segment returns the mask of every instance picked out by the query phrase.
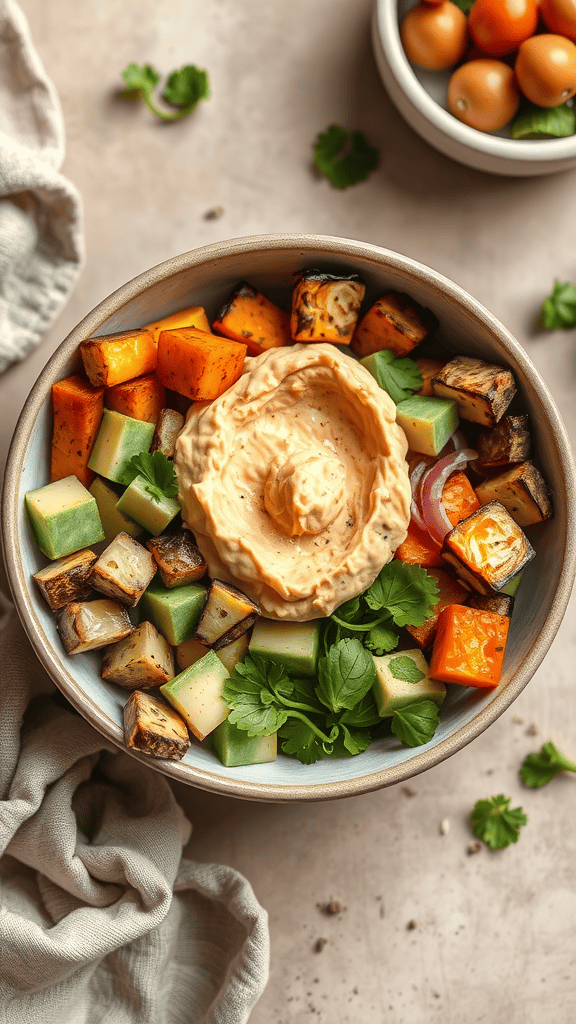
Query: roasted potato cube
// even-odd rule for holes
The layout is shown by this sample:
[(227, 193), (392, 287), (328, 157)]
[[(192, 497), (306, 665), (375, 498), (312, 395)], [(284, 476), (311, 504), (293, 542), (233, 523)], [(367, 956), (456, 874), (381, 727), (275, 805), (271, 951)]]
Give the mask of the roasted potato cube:
[(222, 581), (215, 579), (210, 586), (194, 638), (207, 645), (213, 647), (216, 651), (234, 641), (251, 627), (260, 613), (258, 605), (236, 588)]
[(87, 339), (80, 344), (79, 349), (87, 377), (93, 387), (110, 387), (154, 371), (156, 364), (156, 348), (153, 337), (147, 330), (138, 329), (131, 331), (124, 331), (112, 335)]
[(469, 593), (460, 582), (441, 569), (427, 568), (427, 575), (435, 579), (438, 589), (438, 600), (430, 615), (421, 626), (405, 626), (406, 630), (413, 638), (422, 650), (426, 650), (432, 643), (436, 632), (438, 620), (442, 611), (451, 604), (464, 604)]
[(213, 330), (230, 339), (247, 345), (248, 355), (257, 355), (271, 348), (290, 344), (290, 316), (246, 282), (241, 282), (233, 292), (220, 310), (213, 324)]
[(133, 690), (124, 708), (124, 731), (126, 746), (137, 749), (158, 758), (180, 760), (189, 748), (190, 740), (187, 727), (183, 719), (168, 705), (151, 694)]
[(478, 452), (478, 458), (474, 464), (474, 469), (482, 473), (512, 463), (524, 462), (529, 457), (531, 445), (527, 414), (517, 416), (504, 416), (495, 428), (482, 430), (476, 439), (475, 446)]
[(514, 377), (509, 370), (473, 357), (459, 356), (448, 362), (444, 367), (432, 380), (433, 391), (438, 396), (456, 401), (461, 418), (487, 426), (494, 427), (502, 417), (516, 393)]
[(184, 424), (184, 415), (176, 410), (165, 408), (160, 411), (150, 451), (152, 452), (159, 451), (168, 458), (173, 458), (175, 445), (176, 440)]
[(145, 621), (136, 627), (130, 635), (107, 649), (104, 655), (101, 674), (104, 679), (130, 689), (146, 689), (162, 685), (174, 677), (174, 661), (172, 648), (165, 639), (150, 622)]
[(146, 548), (127, 534), (123, 532), (118, 534), (102, 554), (94, 565), (90, 579), (92, 586), (100, 592), (117, 599), (131, 607), (135, 606), (151, 581), (156, 572), (156, 563)]
[(491, 595), (483, 595), (475, 592), (466, 603), (471, 607), (491, 612), (502, 616), (511, 617), (514, 603), (514, 597), (505, 594)]
[(44, 598), (52, 610), (57, 610), (72, 602), (84, 600), (90, 593), (92, 586), (88, 581), (92, 568), (98, 556), (88, 548), (52, 562), (33, 576)]
[(297, 274), (292, 295), (291, 328), (292, 339), (301, 342), (330, 342), (338, 344), (348, 344), (352, 340), (365, 290), (365, 284), (357, 274), (339, 276), (314, 270), (305, 270)]
[(161, 577), (166, 587), (170, 589), (192, 583), (202, 578), (207, 570), (207, 565), (192, 536), (188, 530), (184, 529), (177, 533), (171, 534), (163, 534), (145, 542), (160, 572)]
[(546, 484), (542, 475), (531, 462), (524, 462), (482, 482), (475, 490), (481, 505), (494, 500), (499, 501), (508, 511), (518, 525), (524, 527), (544, 521), (552, 517), (553, 513), (552, 505)]
[(437, 329), (438, 322), (435, 316), (427, 309), (420, 306), (404, 293), (389, 291), (381, 296), (367, 312), (359, 323), (352, 341), (352, 349), (361, 358), (384, 349), (391, 350), (396, 357), (405, 356)]
[(531, 561), (535, 553), (526, 536), (502, 504), (492, 500), (461, 522), (446, 536), (442, 552), (443, 558), (454, 567), (459, 577), (470, 584), (477, 591), (482, 594), (498, 593), (505, 584)]
[(414, 361), (418, 367), (422, 377), (422, 386), (416, 394), (426, 397), (431, 397), (434, 393), (432, 386), (432, 380), (443, 368), (448, 360), (429, 357), (415, 357)]
[(129, 635), (134, 630), (125, 607), (117, 601), (108, 599), (100, 599), (90, 602), (73, 602), (66, 606), (61, 613), (57, 624), (57, 628), (67, 653), (73, 655), (112, 644)]

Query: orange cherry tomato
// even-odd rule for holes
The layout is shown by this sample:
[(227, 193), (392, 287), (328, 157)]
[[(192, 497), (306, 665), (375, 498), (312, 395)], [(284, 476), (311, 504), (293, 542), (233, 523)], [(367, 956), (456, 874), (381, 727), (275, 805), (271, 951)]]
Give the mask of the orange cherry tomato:
[(452, 67), (462, 59), (466, 50), (468, 37), (466, 16), (456, 5), (446, 0), (433, 5), (426, 2), (420, 2), (408, 12), (402, 20), (400, 32), (403, 46), (409, 60), (420, 67), (430, 70), (442, 70)]
[(530, 101), (542, 107), (554, 107), (564, 103), (576, 93), (576, 45), (564, 36), (550, 34), (541, 34), (528, 39), (520, 46), (514, 69), (521, 90)]
[(468, 18), (469, 30), (473, 40), (486, 54), (493, 56), (503, 56), (512, 52), (525, 40), (535, 33), (538, 21), (538, 0), (475, 0)]
[(453, 73), (448, 86), (448, 108), (452, 114), (464, 123), (480, 131), (489, 132), (499, 130), (515, 117), (520, 101), (520, 91), (517, 85), (513, 69), (501, 61), (486, 58), (472, 61), (462, 65)]
[(541, 0), (540, 7), (540, 13), (547, 27), (554, 33), (565, 36), (576, 42), (576, 0)]

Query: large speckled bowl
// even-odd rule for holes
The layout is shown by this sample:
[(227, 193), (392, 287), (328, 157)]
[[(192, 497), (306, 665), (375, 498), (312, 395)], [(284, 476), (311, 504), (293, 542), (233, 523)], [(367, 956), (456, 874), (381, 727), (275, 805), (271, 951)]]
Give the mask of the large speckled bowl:
[(73, 706), (107, 738), (123, 746), (122, 709), (127, 693), (99, 678), (100, 651), (68, 658), (62, 648), (52, 615), (38, 593), (30, 576), (44, 563), (27, 526), (24, 513), (24, 493), (48, 482), (49, 447), (51, 430), (50, 385), (78, 369), (78, 343), (89, 337), (141, 326), (191, 304), (202, 304), (212, 317), (221, 301), (239, 280), (246, 279), (288, 309), (294, 271), (308, 267), (359, 272), (367, 282), (367, 302), (388, 288), (404, 291), (434, 312), (441, 324), (439, 337), (448, 351), (478, 355), (511, 367), (519, 386), (518, 407), (529, 412), (537, 453), (554, 496), (555, 517), (528, 532), (538, 554), (525, 573), (517, 598), (501, 685), (487, 694), (454, 687), (442, 710), (440, 725), (432, 742), (415, 749), (404, 748), (394, 738), (376, 742), (364, 753), (353, 758), (324, 760), (308, 767), (282, 755), (272, 764), (225, 769), (207, 747), (194, 743), (182, 762), (161, 761), (133, 753), (153, 768), (200, 788), (242, 798), (273, 801), (310, 800), (350, 796), (398, 783), (434, 765), (469, 743), (495, 720), (520, 693), (547, 652), (565, 610), (576, 568), (575, 467), (565, 430), (551, 396), (520, 345), (490, 313), (456, 285), (430, 269), (400, 255), (369, 244), (322, 236), (272, 235), (231, 240), (186, 253), (149, 270), (108, 297), (76, 327), (51, 358), (26, 401), (10, 449), (3, 495), (3, 542), (11, 586), (24, 627), (41, 662)]

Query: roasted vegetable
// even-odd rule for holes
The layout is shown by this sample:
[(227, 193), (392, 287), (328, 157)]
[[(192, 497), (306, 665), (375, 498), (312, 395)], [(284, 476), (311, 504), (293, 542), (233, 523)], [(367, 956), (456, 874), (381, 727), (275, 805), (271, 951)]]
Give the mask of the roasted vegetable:
[(144, 329), (150, 332), (157, 346), (161, 331), (178, 329), (184, 327), (194, 327), (206, 333), (211, 333), (210, 325), (204, 308), (199, 306), (191, 306), (146, 325)]
[(107, 649), (104, 654), (101, 673), (103, 679), (130, 689), (146, 689), (160, 686), (174, 677), (174, 661), (172, 649), (166, 640), (150, 622), (145, 621), (136, 627), (130, 635)]
[(186, 669), (169, 682), (161, 687), (162, 694), (182, 716), (194, 736), (201, 741), (228, 717), (229, 710), (222, 697), (223, 689), (229, 673), (214, 651), (208, 651), (203, 658)]
[(305, 270), (296, 275), (292, 296), (292, 307), (290, 323), (292, 339), (299, 342), (331, 342), (335, 344), (349, 344), (353, 336), (365, 290), (365, 284), (357, 274), (352, 274), (340, 276), (321, 272), (317, 270)]
[(442, 505), (451, 524), (455, 526), (480, 507), (480, 502), (469, 480), (463, 472), (455, 472), (448, 478), (442, 492)]
[(492, 612), (496, 614), (511, 617), (514, 603), (514, 597), (505, 594), (491, 595), (482, 595), (476, 592), (472, 594), (467, 602), (468, 606)]
[(508, 407), (517, 391), (512, 373), (504, 368), (469, 356), (458, 356), (449, 362), (444, 367), (432, 380), (433, 392), (441, 397), (453, 400), (457, 403), (460, 416), (466, 420), (492, 427), (496, 425)]
[(165, 534), (149, 540), (146, 544), (160, 572), (161, 577), (165, 585), (169, 589), (195, 582), (203, 577), (207, 570), (207, 565), (192, 536), (188, 530), (184, 529), (174, 534)]
[(235, 587), (216, 579), (211, 583), (194, 638), (217, 650), (234, 641), (251, 627), (260, 613), (258, 605)]
[(84, 486), (88, 487), (94, 478), (94, 474), (88, 467), (88, 460), (102, 420), (104, 401), (104, 388), (93, 388), (79, 376), (72, 376), (55, 383), (52, 388), (53, 422), (50, 480), (55, 481), (71, 476), (76, 476)]
[(360, 358), (383, 349), (390, 349), (397, 357), (407, 355), (437, 328), (438, 322), (430, 311), (420, 306), (404, 293), (389, 291), (381, 296), (367, 312), (359, 323), (352, 341), (352, 348)]
[(250, 355), (257, 355), (270, 348), (286, 345), (290, 343), (290, 319), (287, 313), (278, 307), (246, 282), (241, 282), (230, 296), (219, 312), (213, 324), (213, 330), (228, 338), (246, 345)]
[(92, 567), (96, 561), (98, 556), (88, 548), (55, 561), (33, 575), (44, 598), (52, 610), (57, 610), (72, 602), (84, 600), (89, 594), (92, 588), (88, 581)]
[(478, 452), (478, 458), (474, 464), (474, 469), (481, 472), (490, 470), (513, 463), (524, 462), (530, 455), (531, 441), (528, 425), (529, 418), (526, 414), (517, 416), (504, 416), (494, 428), (482, 430), (475, 441), (475, 447)]
[(108, 599), (99, 599), (91, 602), (73, 602), (66, 606), (58, 619), (57, 628), (67, 653), (73, 655), (112, 644), (129, 635), (133, 629), (125, 607), (117, 601)]
[(131, 607), (137, 604), (156, 572), (156, 563), (145, 547), (126, 533), (119, 533), (98, 559), (93, 568), (90, 580), (93, 587), (100, 592), (118, 600)]
[(448, 360), (429, 357), (414, 357), (414, 361), (418, 367), (422, 377), (422, 386), (416, 394), (426, 397), (431, 397), (434, 393), (432, 386), (432, 379), (442, 370)]
[(508, 617), (471, 607), (454, 604), (444, 609), (440, 616), (430, 663), (430, 675), (435, 679), (448, 683), (481, 688), (492, 688), (499, 684), (501, 674), (509, 625)]
[(160, 411), (150, 451), (152, 452), (159, 451), (168, 458), (173, 458), (176, 439), (184, 424), (184, 415), (176, 410), (168, 408), (165, 408)]
[(124, 708), (124, 731), (126, 746), (137, 749), (158, 758), (180, 760), (189, 748), (190, 742), (188, 730), (182, 718), (170, 707), (153, 695), (135, 690), (130, 696)]
[(96, 501), (104, 533), (104, 539), (109, 543), (122, 531), (133, 537), (139, 536), (143, 531), (141, 525), (132, 520), (116, 508), (120, 495), (108, 482), (97, 476), (91, 485), (89, 491)]
[(154, 374), (148, 374), (143, 376), (106, 389), (105, 400), (106, 407), (138, 420), (156, 424), (158, 418), (166, 400), (165, 389)]
[(438, 600), (430, 615), (421, 626), (405, 626), (406, 630), (424, 651), (432, 644), (436, 630), (439, 617), (442, 611), (451, 604), (463, 604), (468, 596), (468, 591), (460, 582), (441, 569), (429, 568), (426, 572), (436, 581), (438, 589)]
[[(218, 657), (230, 674), (234, 667), (243, 660), (248, 650), (248, 634), (244, 633), (236, 640), (216, 652)], [(190, 639), (178, 645), (175, 650), (176, 662), (180, 670), (184, 670), (203, 658), (207, 652), (206, 646), (194, 639)]]
[(147, 330), (123, 331), (109, 336), (89, 339), (81, 343), (79, 349), (87, 376), (94, 387), (104, 386), (109, 387), (153, 371), (156, 365), (156, 346), (152, 336)]
[(502, 504), (492, 501), (461, 522), (446, 536), (442, 555), (455, 568), (458, 575), (481, 594), (491, 594), (498, 591), (530, 562), (535, 553), (526, 536)]
[(425, 568), (436, 566), (440, 566), (444, 564), (440, 549), (432, 540), (428, 534), (423, 531), (414, 523), (410, 522), (407, 533), (407, 537), (395, 552), (395, 557), (405, 562), (419, 565)]
[(178, 330), (162, 332), (158, 344), (157, 376), (165, 386), (195, 400), (211, 400), (223, 394), (240, 376), (247, 350), (247, 345), (214, 336), (192, 328), (183, 328)]
[(89, 468), (98, 474), (113, 482), (126, 485), (132, 480), (133, 472), (130, 464), (133, 457), (149, 449), (154, 431), (153, 424), (128, 417), (113, 410), (105, 409), (101, 425), (89, 461)]
[(475, 490), (481, 505), (493, 500), (499, 501), (508, 511), (517, 524), (524, 527), (541, 522), (552, 517), (553, 511), (547, 486), (541, 473), (529, 462), (524, 462), (482, 482)]

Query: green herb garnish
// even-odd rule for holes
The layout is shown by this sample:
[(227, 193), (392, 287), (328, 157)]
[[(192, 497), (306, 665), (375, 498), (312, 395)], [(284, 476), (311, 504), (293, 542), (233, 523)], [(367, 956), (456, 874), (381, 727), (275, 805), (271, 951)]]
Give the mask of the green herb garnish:
[(319, 134), (314, 149), (314, 161), (319, 171), (328, 178), (334, 187), (343, 189), (366, 179), (371, 171), (378, 167), (379, 159), (378, 151), (372, 147), (363, 133), (358, 131), (349, 131), (340, 125), (332, 125), (324, 132)]
[(385, 566), (369, 589), (362, 595), (370, 609), (388, 614), (396, 626), (402, 627), (407, 625), (416, 626), (422, 625), (430, 615), (438, 599), (438, 589), (435, 580), (421, 567), (395, 559)]
[(473, 6), (474, 0), (451, 0), (463, 13), (468, 14)]
[(476, 802), (471, 813), (471, 818), (474, 834), (492, 849), (502, 849), (518, 841), (520, 828), (526, 825), (528, 820), (521, 807), (510, 808), (511, 799), (501, 795), (486, 799), (481, 799)]
[(137, 476), (144, 477), (146, 490), (158, 503), (164, 498), (172, 498), (178, 495), (178, 485), (173, 462), (157, 450), (155, 453), (142, 452), (132, 458), (129, 465), (132, 480)]
[(542, 308), (542, 324), (546, 330), (565, 329), (576, 327), (576, 286), (568, 282), (562, 282), (557, 279), (554, 284), (553, 293), (544, 300)]
[(351, 710), (366, 696), (376, 679), (376, 671), (373, 659), (358, 639), (345, 638), (331, 646), (326, 655), (320, 658), (318, 668), (319, 683), (316, 689), (316, 693), (320, 701), (334, 713), (347, 709)]
[(392, 717), (391, 727), (392, 731), (403, 744), (411, 747), (424, 744), (433, 737), (439, 721), (439, 708), (435, 702), (427, 700), (419, 700), (395, 711)]
[(573, 136), (576, 132), (576, 111), (564, 104), (553, 108), (544, 108), (533, 105), (518, 115), (511, 124), (511, 132), (514, 139), (546, 138), (555, 137), (559, 138)]
[(576, 772), (576, 763), (571, 761), (551, 742), (546, 742), (539, 752), (530, 754), (526, 757), (520, 770), (520, 777), (525, 785), (532, 788), (537, 788), (547, 785), (558, 775), (564, 772)]
[(425, 674), (416, 664), (413, 659), (405, 655), (400, 655), (388, 661), (388, 667), (393, 677), (401, 681), (416, 683), (425, 678)]
[(188, 116), (196, 107), (199, 101), (210, 97), (207, 72), (192, 65), (187, 65), (170, 73), (161, 97), (165, 102), (178, 109), (174, 112), (168, 112), (158, 107), (153, 100), (153, 93), (161, 79), (161, 75), (150, 64), (140, 65), (131, 62), (122, 73), (127, 88), (122, 96), (129, 99), (141, 97), (152, 113), (167, 122), (174, 122)]
[(411, 358), (395, 358), (391, 350), (383, 350), (374, 354), (373, 358), (375, 367), (377, 384), (387, 392), (396, 404), (410, 397), (422, 387), (423, 382), (421, 373), (416, 363)]

